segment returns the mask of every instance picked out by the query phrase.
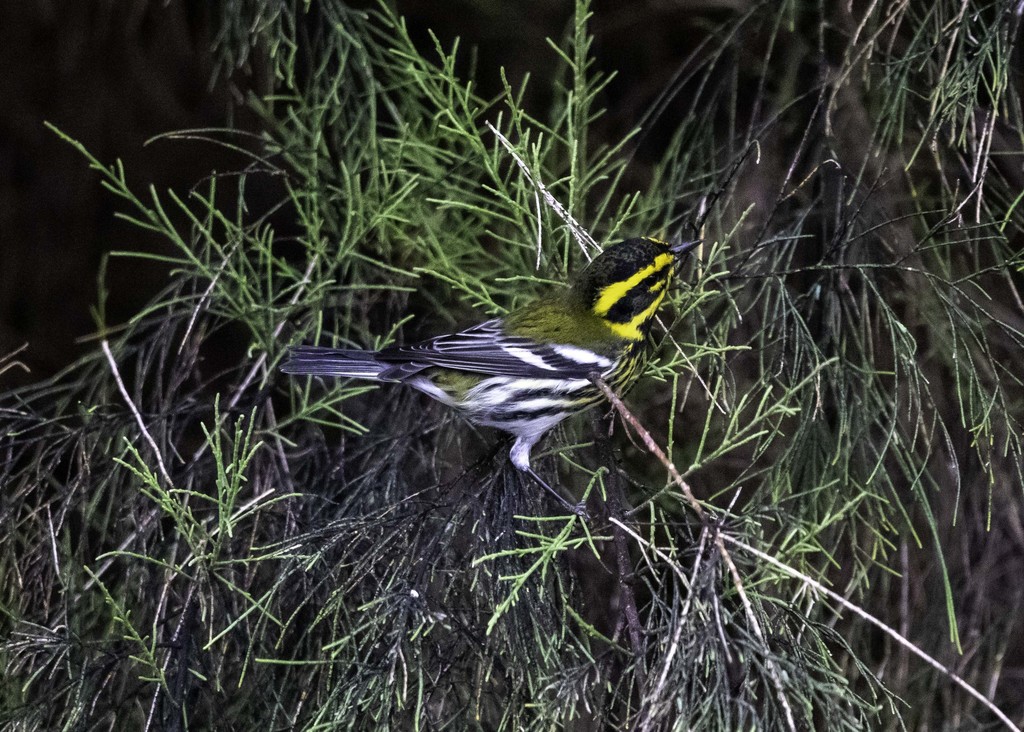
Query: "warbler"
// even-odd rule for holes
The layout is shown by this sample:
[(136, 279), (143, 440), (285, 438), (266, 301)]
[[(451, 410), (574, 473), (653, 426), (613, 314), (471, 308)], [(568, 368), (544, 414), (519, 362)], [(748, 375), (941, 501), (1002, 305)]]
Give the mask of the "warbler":
[(700, 242), (672, 245), (653, 238), (632, 238), (610, 246), (573, 277), (568, 288), (541, 297), (507, 314), (461, 331), (408, 345), (390, 346), (379, 351), (303, 346), (290, 348), (290, 358), (280, 369), (288, 374), (341, 377), (406, 384), (463, 413), (472, 423), (502, 429), (516, 437), (509, 456), (514, 466), (535, 479), (565, 505), (569, 504), (530, 467), (530, 450), (546, 432), (567, 417), (599, 402), (603, 396), (590, 377), (597, 374), (614, 390), (621, 391), (635, 380), (644, 364), (644, 343), (655, 315), (668, 290), (679, 258)]

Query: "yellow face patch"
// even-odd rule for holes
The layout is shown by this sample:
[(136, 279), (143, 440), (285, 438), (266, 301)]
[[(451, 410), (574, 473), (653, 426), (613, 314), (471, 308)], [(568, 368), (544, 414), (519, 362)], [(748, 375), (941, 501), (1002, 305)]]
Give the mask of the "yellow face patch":
[(658, 295), (650, 305), (643, 311), (626, 323), (616, 323), (609, 321), (605, 321), (606, 325), (619, 336), (628, 340), (640, 340), (644, 337), (639, 327), (653, 316), (654, 312), (658, 309), (665, 296), (664, 287), (664, 281), (662, 281), (657, 288), (652, 288), (652, 290), (659, 290)]
[[(670, 253), (664, 253), (658, 255), (652, 264), (639, 270), (625, 280), (614, 282), (602, 289), (593, 307), (594, 313), (602, 317), (606, 315), (616, 303), (638, 284), (652, 274), (670, 266), (674, 260), (674, 255)], [(653, 308), (648, 308), (640, 315), (650, 316), (653, 312)], [(630, 323), (620, 325), (620, 327), (627, 327), (636, 322), (638, 318), (634, 318)], [(661, 300), (659, 296), (655, 304), (659, 304)]]

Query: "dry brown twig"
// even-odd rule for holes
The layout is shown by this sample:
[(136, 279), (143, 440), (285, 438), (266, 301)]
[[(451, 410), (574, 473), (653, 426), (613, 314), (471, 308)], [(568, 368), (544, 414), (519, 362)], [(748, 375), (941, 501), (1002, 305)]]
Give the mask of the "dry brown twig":
[[(762, 643), (766, 642), (736, 566), (725, 544), (730, 543), (804, 583), (808, 587), (828, 597), (863, 619), (871, 623), (945, 675), (994, 714), (1008, 729), (1021, 732), (1020, 728), (985, 696), (955, 673), (918, 647), (897, 631), (816, 580), (761, 551), (731, 536), (724, 534), (697, 499), (677, 468), (647, 430), (608, 385), (597, 375), (592, 375), (591, 380), (608, 399), (626, 424), (638, 435), (645, 446), (665, 467), (672, 481), (679, 487), (692, 510), (711, 531), (715, 543), (744, 606), (748, 619), (755, 634)], [(787, 723), (791, 729), (796, 729), (792, 711), (783, 691), (779, 669), (771, 659), (765, 659), (787, 718)], [(634, 530), (613, 517), (609, 519), (647, 548), (652, 549), (656, 555), (669, 562), (677, 573), (681, 573), (663, 552), (652, 546)]]
[[(609, 400), (623, 419), (636, 433), (650, 452), (655, 455), (668, 471), (673, 481), (678, 485), (691, 508), (705, 525), (709, 525), (709, 516), (675, 466), (649, 433), (615, 393), (599, 375), (593, 374), (591, 380)], [(761, 643), (767, 644), (762, 628), (747, 594), (737, 568), (725, 545), (720, 531), (715, 528), (712, 533), (718, 551), (728, 569), (734, 586), (740, 598), (752, 630)], [(791, 706), (785, 695), (781, 679), (781, 673), (776, 664), (770, 658), (766, 658), (765, 662), (775, 686), (779, 702), (785, 713), (788, 727), (795, 732), (797, 728)]]

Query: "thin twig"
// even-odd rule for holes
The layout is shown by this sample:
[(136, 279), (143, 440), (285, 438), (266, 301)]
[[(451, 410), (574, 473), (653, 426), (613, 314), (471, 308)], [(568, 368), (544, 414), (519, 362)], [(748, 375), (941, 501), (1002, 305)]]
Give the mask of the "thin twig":
[(547, 204), (567, 225), (589, 262), (591, 258), (591, 250), (596, 251), (601, 248), (589, 233), (555, 197), (548, 190), (544, 183), (531, 172), (528, 165), (516, 152), (509, 140), (488, 121), (486, 125), (495, 135), (516, 163), (524, 175), (537, 190)]
[(644, 664), (646, 653), (642, 626), (633, 589), (635, 571), (629, 556), (629, 548), (623, 529), (632, 533), (621, 520), (625, 515), (625, 497), (620, 478), (616, 470), (608, 438), (611, 416), (595, 416), (596, 445), (600, 455), (601, 463), (608, 467), (605, 480), (606, 496), (603, 506), (607, 519), (613, 524), (613, 542), (620, 603), (630, 644), (635, 658), (635, 675), (640, 689), (646, 686), (646, 670)]
[(14, 360), (15, 356), (28, 348), (29, 343), (25, 343), (7, 354), (0, 355), (0, 375), (15, 367), (19, 367), (27, 373), (32, 373), (26, 364), (19, 360)]
[(113, 377), (123, 398), (133, 415), (145, 439), (155, 453), (160, 473), (168, 487), (174, 487), (166, 467), (160, 450), (146, 426), (138, 409), (132, 400), (125, 386), (107, 340), (103, 339), (100, 344), (110, 366)]
[[(160, 473), (169, 489), (174, 486), (165, 465), (160, 451), (144, 423), (140, 413), (131, 399), (126, 389), (111, 351), (107, 339), (102, 339), (101, 347), (107, 359), (119, 390), (138, 424), (143, 435), (155, 453)], [(89, 578), (83, 586), (83, 591), (88, 591), (114, 562), (114, 556), (131, 545), (142, 532), (148, 529), (159, 513), (159, 509), (152, 509), (148, 515), (136, 523), (134, 530), (120, 543), (115, 551), (94, 572), (90, 572)]]
[[(708, 532), (707, 526), (701, 533), (692, 573), (688, 585), (681, 569), (675, 562), (668, 560), (670, 568), (683, 578), (683, 584), (689, 591), (676, 619), (672, 636), (669, 646), (661, 662), (661, 669), (656, 683), (652, 692), (644, 697), (650, 702), (660, 700), (666, 688), (669, 673), (678, 651), (694, 594), (694, 590), (704, 554)], [(637, 728), (644, 732), (652, 728), (654, 704), (648, 703), (645, 710), (645, 714)], [(657, 554), (662, 555), (660, 550), (647, 542)], [(634, 535), (641, 542), (645, 541), (638, 535)]]
[(691, 587), (691, 582), (677, 563), (661, 549), (643, 537), (636, 531), (627, 525), (617, 517), (609, 516), (608, 521), (623, 530), (639, 543), (643, 547), (648, 548), (668, 565), (687, 588)]
[[(591, 374), (591, 380), (609, 400), (627, 424), (631, 426), (647, 447), (663, 464), (693, 510), (705, 525), (709, 525), (707, 513), (675, 466), (649, 433), (602, 378), (596, 374)], [(734, 586), (741, 600), (750, 626), (758, 640), (767, 647), (767, 642), (753, 606), (746, 593), (742, 579), (723, 541), (722, 532), (714, 527), (713, 535), (716, 546), (729, 571)], [(770, 657), (765, 657), (765, 663), (777, 693), (779, 703), (785, 713), (788, 726), (792, 731), (797, 729), (793, 712), (785, 693), (779, 668)]]
[(813, 578), (781, 562), (770, 555), (747, 544), (727, 534), (723, 534), (723, 540), (764, 561), (825, 595), (846, 609), (880, 629), (900, 644), (930, 665), (944, 674), (952, 681), (981, 703), (1011, 730), (1021, 732), (1021, 728), (1015, 724), (996, 706), (980, 692), (947, 667), (921, 649), (893, 628), (870, 614)]
[(179, 356), (182, 354), (200, 313), (203, 309), (221, 276), (227, 269), (227, 265), (228, 261), (240, 244), (238, 241), (225, 255), (220, 266), (216, 268), (215, 273), (193, 310), (183, 335), (177, 352)]
[[(268, 351), (263, 351), (250, 369), (246, 376), (237, 388), (228, 403), (228, 408), (226, 412), (232, 411), (237, 405), (244, 393), (255, 378), (257, 373), (264, 364), (268, 355)], [(295, 292), (289, 302), (289, 307), (295, 306), (311, 280), (312, 273), (319, 261), (319, 254), (313, 254), (301, 280), (298, 284)], [(276, 340), (287, 322), (287, 318), (283, 318), (276, 324), (271, 336)], [(226, 419), (226, 415), (222, 419)]]
[(685, 498), (694, 512), (702, 521), (706, 521), (706, 511), (694, 495), (692, 490), (679, 473), (676, 467), (646, 429), (625, 405), (618, 396), (598, 374), (592, 374), (590, 379), (603, 393), (623, 419), (641, 439), (647, 449), (665, 466), (673, 480), (681, 489)]
[[(122, 395), (128, 403), (148, 440), (156, 451), (156, 446), (141, 420), (141, 416), (131, 401), (121, 380), (107, 342), (103, 340), (101, 344), (113, 371)], [(140, 534), (150, 526), (159, 513), (159, 509), (153, 509), (119, 545), (113, 554), (124, 550), (133, 543)], [(255, 377), (258, 370), (266, 360), (267, 352), (263, 352), (250, 370), (229, 402), (229, 411), (237, 404), (245, 390)], [(319, 259), (319, 254), (313, 256), (289, 304), (294, 306), (311, 280), (311, 274)], [(87, 591), (110, 567), (114, 560), (112, 555), (92, 574), (84, 586)], [(196, 462), (210, 445), (205, 440), (192, 456), (192, 463)], [(158, 450), (157, 459), (163, 475), (169, 486), (171, 482)], [(275, 339), (279, 334), (288, 320), (282, 319), (276, 326), (273, 332)], [(213, 429), (220, 429), (219, 423)], [(222, 422), (227, 416), (222, 416)]]
[[(734, 545), (779, 569), (832, 599), (861, 618), (878, 627), (904, 647), (947, 676), (952, 681), (980, 702), (1011, 730), (1021, 732), (1021, 728), (1016, 725), (994, 704), (981, 693), (955, 673), (918, 647), (897, 631), (817, 581), (767, 554), (717, 529), (714, 532), (715, 541), (741, 598), (756, 636), (764, 643), (763, 635), (742, 585), (738, 570), (725, 546), (726, 542)], [(641, 424), (603, 380), (592, 377), (592, 381), (599, 387), (627, 423), (636, 431), (650, 451), (662, 462), (698, 516), (704, 520), (706, 512), (698, 501), (673, 464)], [(781, 680), (774, 663), (766, 658), (766, 664), (770, 670), (791, 728), (796, 728), (788, 702), (782, 694)], [(649, 544), (635, 533), (621, 527), (644, 544)], [(668, 561), (668, 557), (655, 549), (658, 555)]]

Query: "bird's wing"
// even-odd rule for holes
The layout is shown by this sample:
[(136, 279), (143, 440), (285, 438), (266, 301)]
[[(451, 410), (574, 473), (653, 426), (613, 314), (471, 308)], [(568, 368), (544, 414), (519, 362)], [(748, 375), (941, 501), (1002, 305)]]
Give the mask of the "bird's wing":
[(512, 376), (530, 378), (586, 378), (590, 373), (602, 373), (612, 365), (612, 361), (605, 356), (584, 348), (569, 345), (540, 343), (525, 337), (505, 334), (501, 320), (491, 320), (457, 333), (437, 337), (420, 343), (386, 348), (377, 354), (380, 362), (394, 365), (387, 372), (387, 377), (393, 378), (410, 375), (428, 367), (440, 367), (498, 376)]

